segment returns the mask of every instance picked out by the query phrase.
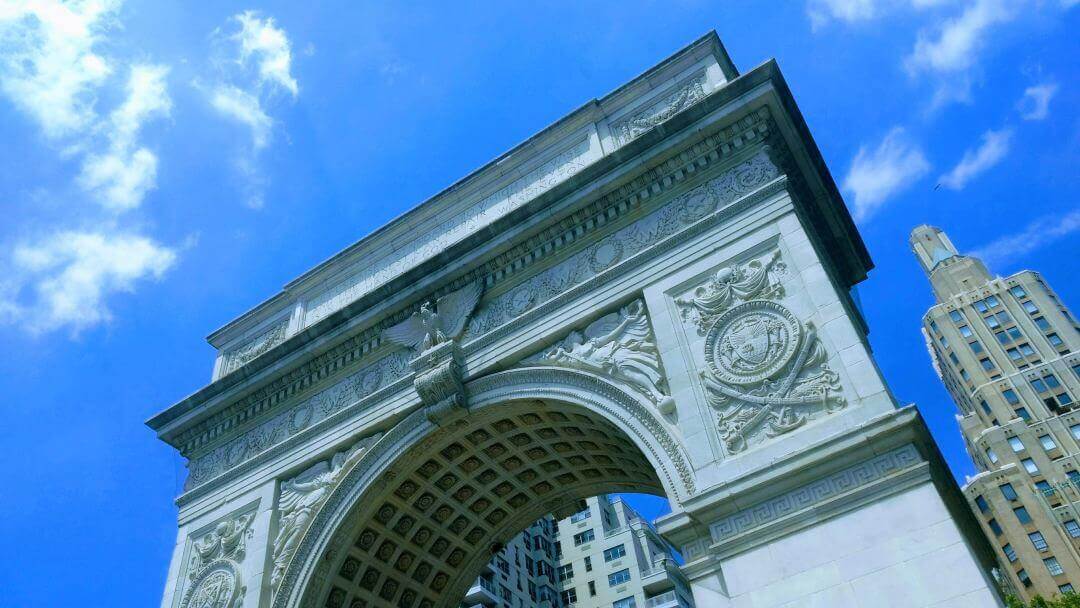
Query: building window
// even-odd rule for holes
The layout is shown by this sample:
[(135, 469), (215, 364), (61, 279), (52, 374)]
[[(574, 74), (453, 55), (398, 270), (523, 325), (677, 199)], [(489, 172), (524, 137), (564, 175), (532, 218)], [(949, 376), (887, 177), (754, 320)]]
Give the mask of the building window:
[(950, 361), (955, 365), (959, 365), (959, 361), (957, 356), (954, 352), (950, 352), (948, 356), (949, 356)]
[(1075, 424), (1070, 426), (1070, 431), (1075, 439), (1080, 440), (1080, 424)]
[(1025, 446), (1020, 438), (1014, 436), (1008, 438), (1008, 442), (1013, 451), (1018, 453), (1025, 450)]
[(574, 535), (573, 539), (576, 546), (593, 541), (595, 537), (593, 529), (589, 529), (582, 532)]
[(556, 571), (558, 581), (563, 582), (572, 580), (574, 575), (573, 570), (572, 564), (566, 564), (558, 567)]
[(1028, 524), (1032, 522), (1030, 515), (1026, 509), (1026, 508), (1021, 506), (1013, 509), (1016, 516), (1018, 520), (1021, 524)]
[(592, 511), (588, 508), (573, 514), (570, 519), (572, 523), (576, 523), (584, 520), (590, 517)]
[(577, 602), (576, 588), (571, 588), (562, 591), (560, 595), (562, 605), (567, 606)]
[(1002, 529), (996, 520), (992, 518), (987, 522), (988, 526), (995, 535), (996, 536), (1000, 536), (1002, 533)]
[(1005, 389), (1002, 393), (1003, 396), (1009, 404), (1014, 405), (1019, 403), (1019, 399), (1017, 395), (1013, 389)]
[(629, 569), (623, 569), (614, 573), (613, 573), (608, 576), (609, 587), (614, 587), (628, 582), (631, 578)]
[(596, 596), (597, 592), (596, 590), (595, 581), (589, 581), (588, 583), (588, 587), (590, 595), (591, 596)]
[(1038, 316), (1033, 319), (1033, 321), (1039, 329), (1044, 331), (1050, 329), (1050, 325), (1048, 321), (1042, 316)]
[(1024, 310), (1030, 314), (1038, 314), (1038, 309), (1034, 302), (1028, 300), (1021, 303), (1024, 309)]
[(976, 341), (969, 342), (969, 346), (974, 354), (981, 354), (984, 350), (980, 342)]
[(1031, 581), (1025, 569), (1022, 569), (1017, 572), (1017, 577), (1025, 588), (1031, 586)]
[(1015, 410), (1016, 417), (1023, 419), (1026, 423), (1030, 421), (1030, 414), (1027, 409), (1023, 407), (1020, 407)]
[(988, 404), (985, 400), (981, 400), (980, 405), (984, 412), (988, 415), (992, 414), (990, 406)]
[(1057, 446), (1050, 434), (1039, 436), (1039, 440), (1044, 450), (1048, 451), (1053, 450), (1057, 448)]
[(1063, 574), (1063, 570), (1061, 566), (1056, 557), (1048, 557), (1043, 560), (1049, 572), (1053, 576), (1057, 576)]
[(1002, 547), (1002, 549), (1005, 555), (1010, 563), (1015, 562), (1017, 558), (1015, 551), (1011, 545), (1012, 544), (1007, 544)]
[(1076, 520), (1066, 520), (1063, 525), (1070, 537), (1075, 538), (1080, 538), (1080, 524), (1078, 524)]
[(1037, 466), (1031, 458), (1024, 458), (1021, 462), (1025, 469), (1029, 474), (1036, 474), (1040, 471)]
[(605, 562), (609, 562), (621, 558), (626, 554), (623, 543), (605, 550), (603, 554)]
[(986, 450), (986, 455), (989, 460), (992, 464), (996, 464), (998, 461), (998, 457), (993, 449), (988, 447)]
[(1000, 303), (997, 297), (993, 295), (989, 295), (985, 300), (989, 307), (992, 308), (996, 307), (1000, 305)]
[(984, 371), (991, 371), (994, 369), (994, 365), (992, 361), (988, 358), (980, 359), (980, 364)]
[(968, 325), (963, 325), (958, 328), (960, 333), (963, 337), (968, 338), (972, 337), (973, 333)]
[(1028, 536), (1036, 550), (1041, 551), (1045, 551), (1049, 548), (1043, 536), (1040, 531), (1034, 531), (1036, 532), (1029, 533)]
[(1010, 501), (1015, 501), (1018, 497), (1011, 483), (1006, 483), (999, 486), (999, 488), (1006, 499)]
[(976, 496), (974, 501), (976, 505), (981, 513), (985, 513), (988, 511), (989, 507), (988, 503), (982, 495)]
[(1062, 595), (1073, 594), (1074, 590), (1072, 583), (1065, 583), (1058, 587), (1059, 591)]
[(950, 319), (954, 322), (959, 323), (963, 322), (963, 317), (960, 312), (956, 310), (951, 310), (953, 311), (949, 311), (949, 315)]
[(584, 559), (585, 571), (587, 572), (591, 572), (592, 568), (591, 557), (585, 557)]
[(1012, 295), (1017, 298), (1022, 298), (1027, 296), (1026, 292), (1022, 286), (1017, 285), (1010, 288), (1009, 290)]
[(978, 300), (974, 302), (973, 301), (973, 305), (977, 311), (977, 312), (981, 313), (985, 313), (989, 310), (985, 300)]
[(970, 375), (965, 369), (961, 368), (960, 371), (961, 378), (966, 382), (970, 382)]
[(1063, 343), (1063, 341), (1057, 333), (1051, 332), (1046, 336), (1051, 345), (1055, 347), (1060, 347)]
[(628, 596), (628, 597), (617, 600), (612, 604), (612, 608), (636, 608), (635, 598), (632, 596)]
[(1046, 496), (1051, 496), (1055, 493), (1053, 489), (1048, 482), (1044, 480), (1039, 481), (1035, 482), (1034, 487)]

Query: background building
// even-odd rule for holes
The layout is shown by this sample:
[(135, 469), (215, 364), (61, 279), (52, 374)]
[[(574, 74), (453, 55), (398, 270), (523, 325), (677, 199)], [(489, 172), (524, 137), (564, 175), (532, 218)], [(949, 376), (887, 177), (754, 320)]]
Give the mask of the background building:
[(587, 499), (577, 513), (558, 521), (550, 517), (542, 518), (517, 536), (495, 555), (465, 597), (463, 607), (496, 606), (502, 608), (693, 608), (692, 594), (675, 560), (672, 549), (640, 515), (620, 499), (602, 495)]
[(1080, 389), (1080, 325), (1039, 274), (1028, 270), (1003, 278), (993, 277), (979, 259), (959, 254), (946, 234), (936, 227), (920, 226), (911, 233), (911, 247), (929, 278), (937, 301), (923, 318), (923, 330), (935, 368), (960, 410), (958, 419), (969, 452), (979, 472), (964, 487), (965, 494), (996, 551), (1011, 584), (1026, 599), (1038, 594), (1048, 597), (1071, 590), (1080, 583), (1080, 411), (1074, 410)]

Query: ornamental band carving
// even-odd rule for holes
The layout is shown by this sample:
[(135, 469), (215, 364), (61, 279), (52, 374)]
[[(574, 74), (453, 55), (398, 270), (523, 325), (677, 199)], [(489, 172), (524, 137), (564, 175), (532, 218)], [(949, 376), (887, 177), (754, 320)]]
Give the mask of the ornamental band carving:
[(783, 288), (778, 278), (786, 270), (776, 251), (766, 261), (754, 260), (745, 265), (722, 268), (693, 291), (691, 297), (677, 298), (676, 304), (685, 320), (691, 323), (704, 338), (705, 367), (700, 373), (709, 404), (717, 411), (717, 424), (725, 449), (733, 454), (801, 427), (808, 421), (843, 408), (847, 402), (840, 394), (839, 377), (828, 368), (825, 349), (817, 338), (814, 324), (801, 322), (783, 305), (770, 299), (783, 297)]
[(657, 102), (635, 113), (628, 118), (612, 125), (611, 130), (619, 145), (625, 144), (699, 101), (706, 96), (706, 73), (702, 71), (680, 86)]

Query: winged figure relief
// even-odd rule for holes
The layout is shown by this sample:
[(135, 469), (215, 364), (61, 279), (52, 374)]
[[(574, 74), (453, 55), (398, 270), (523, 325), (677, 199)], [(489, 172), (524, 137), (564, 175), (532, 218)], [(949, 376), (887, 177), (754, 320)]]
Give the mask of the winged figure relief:
[(457, 337), (462, 333), (468, 318), (477, 304), (482, 293), (482, 284), (477, 281), (461, 289), (439, 298), (434, 302), (425, 302), (418, 311), (404, 321), (385, 330), (383, 335), (393, 342), (406, 347), (426, 351), (432, 347)]

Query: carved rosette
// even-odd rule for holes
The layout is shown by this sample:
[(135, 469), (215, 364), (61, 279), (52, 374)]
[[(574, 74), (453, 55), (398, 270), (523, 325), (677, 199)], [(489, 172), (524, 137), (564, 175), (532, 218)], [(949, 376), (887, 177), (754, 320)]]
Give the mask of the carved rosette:
[(674, 402), (670, 394), (651, 326), (643, 300), (636, 300), (616, 312), (603, 316), (580, 330), (575, 330), (552, 347), (525, 359), (522, 363), (560, 366), (592, 372), (612, 379), (628, 386), (649, 399), (664, 414), (674, 413)]
[(180, 603), (180, 608), (238, 608), (242, 604), (245, 588), (242, 583), (240, 565), (244, 556), (246, 539), (250, 534), (250, 525), (254, 517), (253, 512), (220, 521), (211, 531), (192, 543), (192, 555), (188, 568), (189, 586)]
[(826, 366), (827, 355), (811, 322), (800, 322), (786, 307), (772, 299), (784, 296), (779, 277), (786, 270), (776, 251), (766, 261), (754, 260), (745, 265), (722, 268), (692, 292), (692, 297), (675, 299), (683, 319), (692, 324), (704, 338), (705, 369), (700, 372), (710, 405), (718, 412), (717, 423), (726, 451), (736, 453), (803, 426), (807, 421), (836, 411), (846, 404), (840, 393), (839, 377)]

